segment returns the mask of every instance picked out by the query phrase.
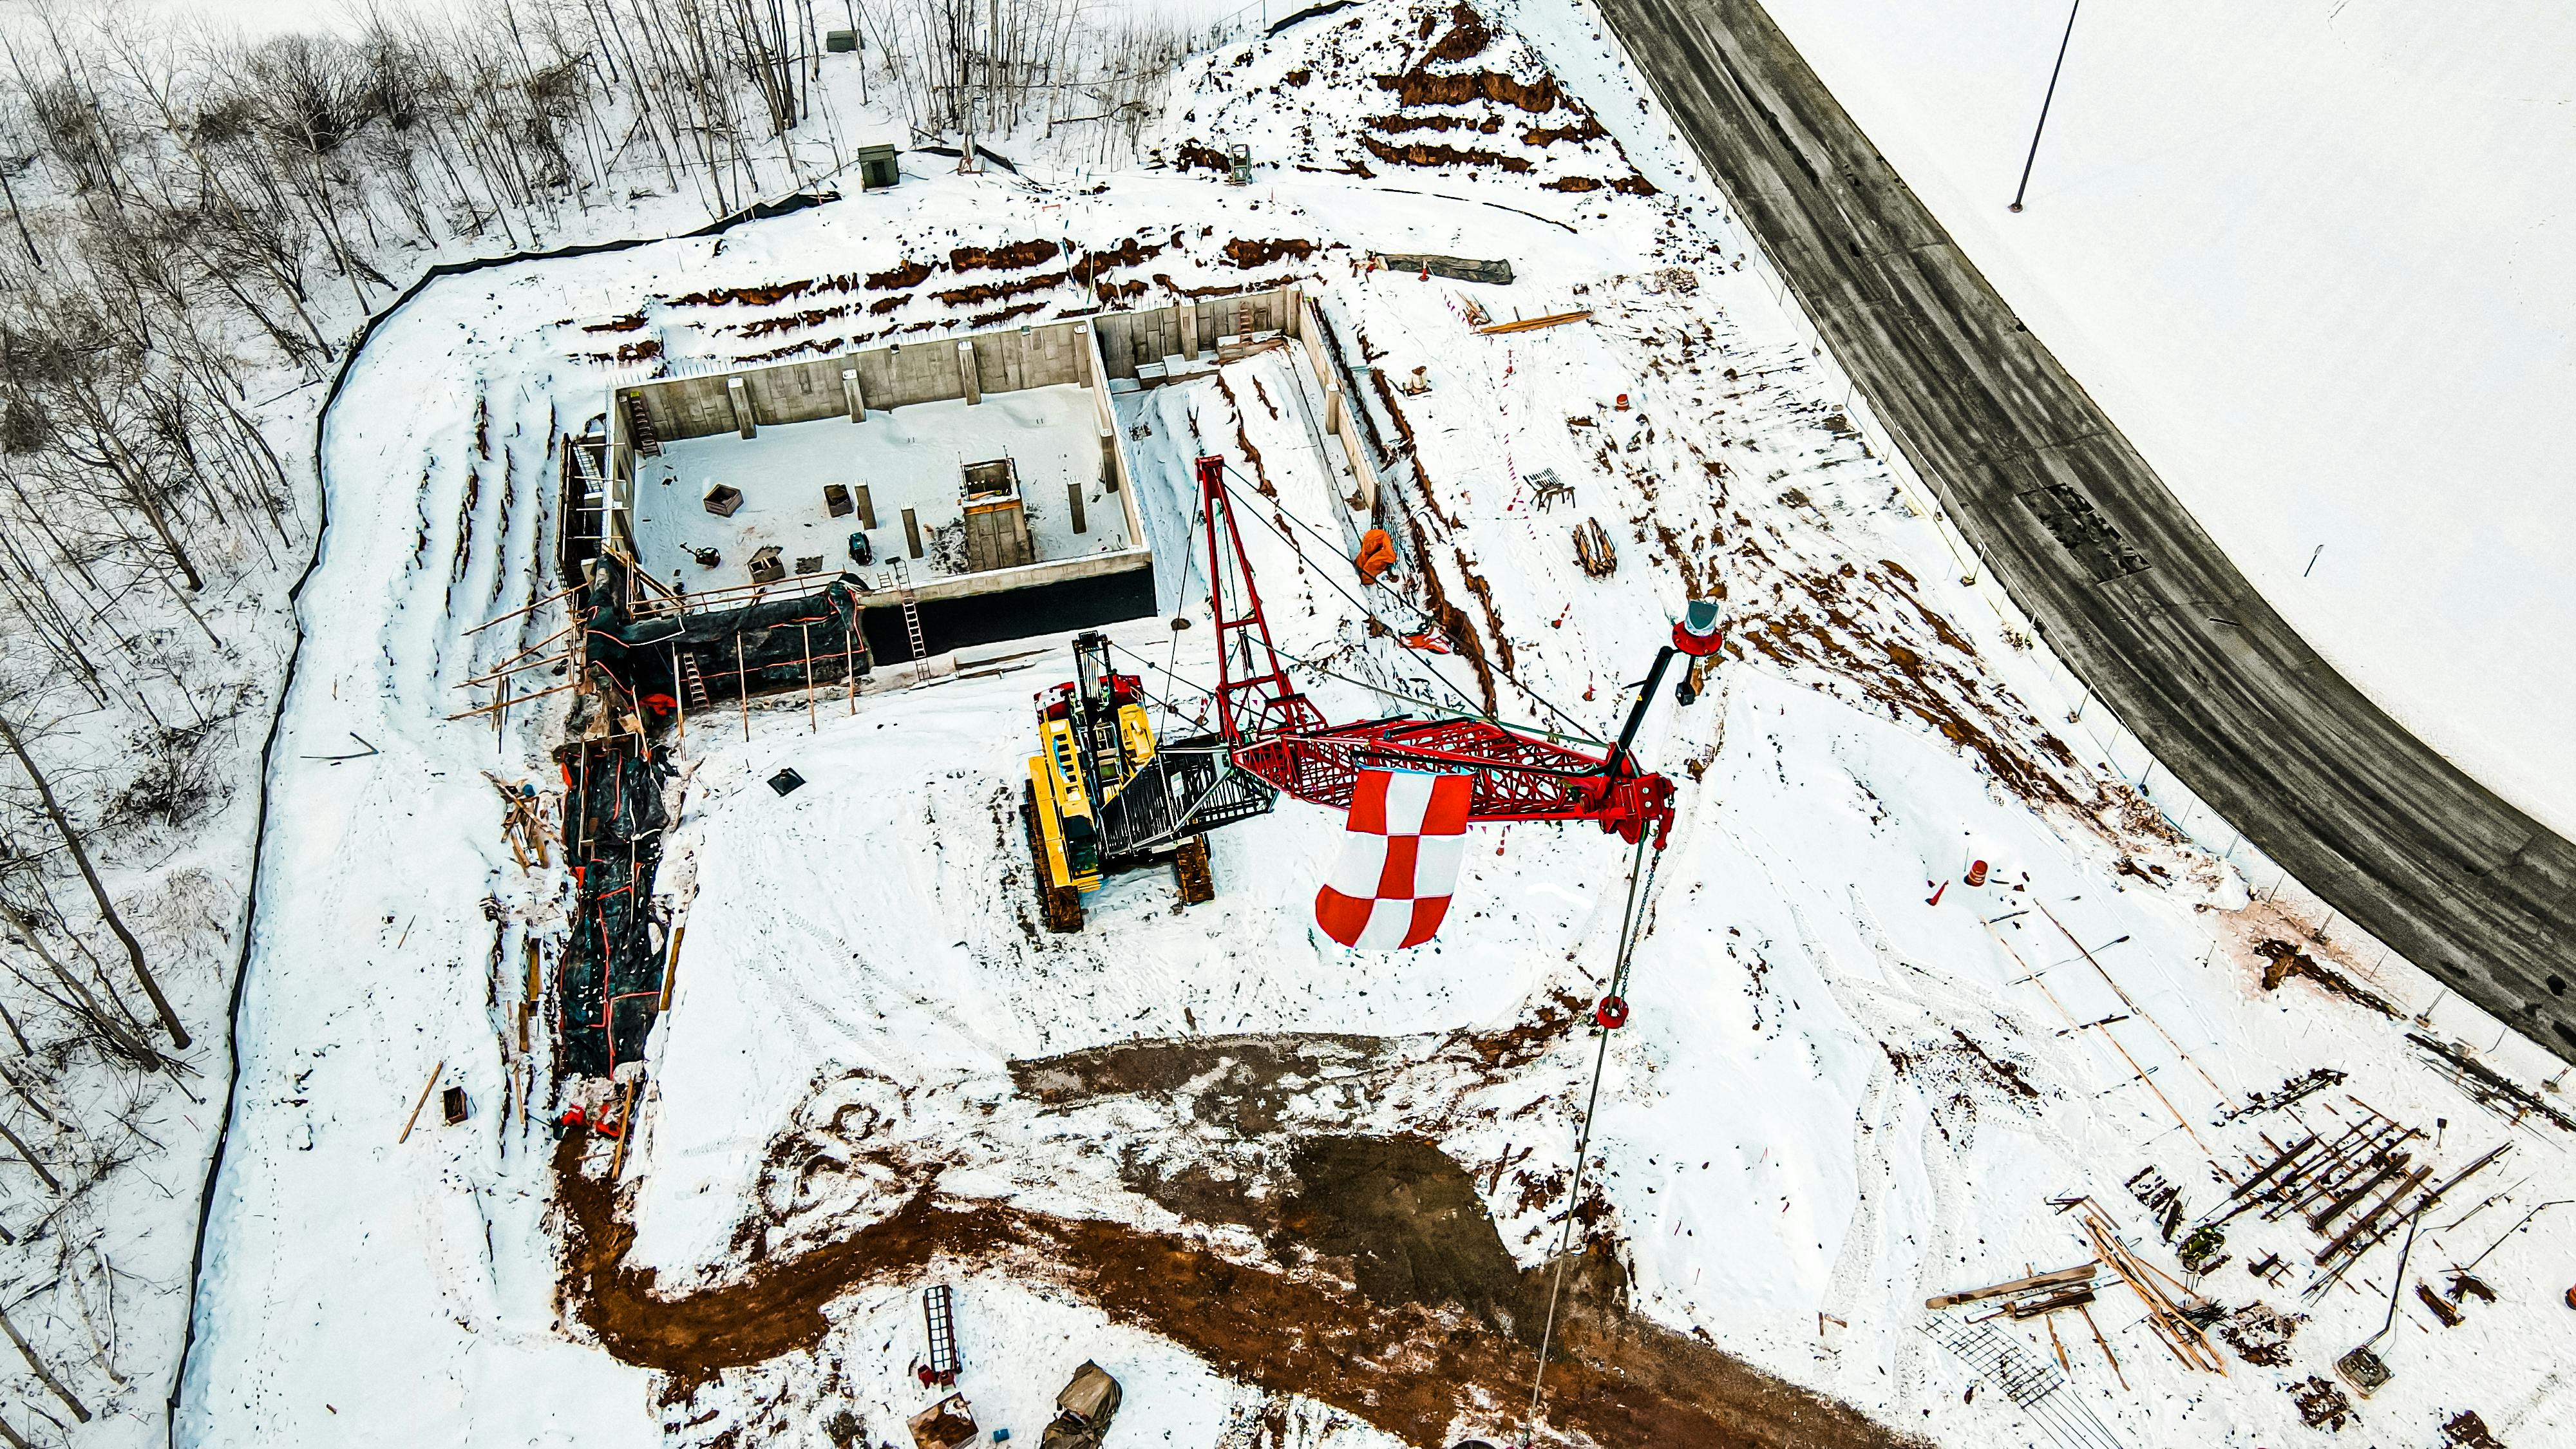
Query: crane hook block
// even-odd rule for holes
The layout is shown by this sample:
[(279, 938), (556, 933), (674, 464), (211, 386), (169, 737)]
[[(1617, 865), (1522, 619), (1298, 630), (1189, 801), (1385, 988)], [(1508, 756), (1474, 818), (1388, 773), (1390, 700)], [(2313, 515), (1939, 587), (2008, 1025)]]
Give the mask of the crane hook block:
[(1675, 622), (1671, 644), (1676, 650), (1690, 657), (1703, 657), (1717, 653), (1724, 643), (1719, 624), (1719, 606), (1714, 600), (1691, 600), (1687, 605), (1683, 617)]
[(1594, 1014), (1597, 1023), (1605, 1030), (1616, 1030), (1625, 1024), (1629, 1017), (1629, 1007), (1624, 998), (1616, 995), (1605, 995), (1598, 1004)]

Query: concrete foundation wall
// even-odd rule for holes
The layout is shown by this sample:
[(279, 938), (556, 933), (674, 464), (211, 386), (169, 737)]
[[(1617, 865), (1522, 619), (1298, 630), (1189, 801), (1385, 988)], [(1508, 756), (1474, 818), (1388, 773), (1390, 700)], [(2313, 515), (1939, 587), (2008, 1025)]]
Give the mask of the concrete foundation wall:
[(1194, 357), (1224, 337), (1258, 331), (1298, 332), (1300, 321), (1296, 289), (1283, 288), (1234, 296), (1180, 300), (1164, 306), (963, 336), (928, 337), (809, 359), (729, 369), (618, 388), (609, 411), (614, 473), (631, 477), (626, 399), (640, 398), (658, 438), (668, 441), (734, 431), (739, 427), (729, 384), (738, 377), (756, 424), (778, 424), (849, 415), (845, 371), (856, 369), (858, 390), (871, 412), (924, 402), (1061, 384), (1100, 385), (1094, 359), (1107, 378), (1133, 379), (1138, 367), (1175, 354)]
[(1229, 297), (1184, 299), (1162, 307), (1104, 315), (1095, 319), (1103, 358), (1110, 378), (1134, 378), (1138, 367), (1175, 355), (1195, 358), (1222, 338), (1259, 331), (1295, 332), (1298, 322), (1295, 288), (1284, 288)]

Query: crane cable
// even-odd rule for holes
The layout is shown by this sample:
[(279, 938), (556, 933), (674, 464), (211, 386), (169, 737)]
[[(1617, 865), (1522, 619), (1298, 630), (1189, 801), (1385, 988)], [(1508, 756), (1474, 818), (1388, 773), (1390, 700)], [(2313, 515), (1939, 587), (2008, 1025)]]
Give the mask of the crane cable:
[[(1520, 1442), (1524, 1449), (1532, 1443), (1539, 1416), (1544, 1379), (1581, 1190), (1597, 1103), (1613, 1028), (1604, 1015), (1595, 1016), (1599, 1046), (1582, 1118), (1557, 1250), (1549, 1304), (1533, 1370), (1532, 1394)], [(1641, 937), (1644, 917), (1651, 904), (1654, 877), (1662, 856), (1660, 849), (1647, 861), (1648, 834), (1641, 831), (1629, 874), (1629, 889), (1609, 993), (1604, 997), (1604, 1013), (1610, 1002), (1624, 1003), (1634, 952)]]

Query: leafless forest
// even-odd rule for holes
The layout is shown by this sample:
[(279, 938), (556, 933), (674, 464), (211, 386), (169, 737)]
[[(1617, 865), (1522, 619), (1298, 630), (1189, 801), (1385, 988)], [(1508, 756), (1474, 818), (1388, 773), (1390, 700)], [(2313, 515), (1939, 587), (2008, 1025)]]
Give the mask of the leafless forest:
[[(0, 1226), (0, 1444), (156, 1439), (188, 1300), (185, 1273), (117, 1261), (118, 1225), (154, 1213), (164, 1243), (194, 1231), (207, 1135), (226, 1108), (225, 1004), (244, 926), (261, 748), (292, 644), (286, 594), (316, 545), (311, 428), (326, 384), (356, 325), (434, 262), (689, 225), (804, 186), (834, 185), (855, 136), (942, 145), (1023, 138), (1073, 162), (1126, 160), (1193, 37), (1177, 25), (1065, 0), (490, 0), (452, 14), (382, 3), (355, 34), (243, 40), (61, 3), (15, 13), (0, 92), (0, 751)], [(859, 33), (856, 55), (827, 51), (828, 31)]]

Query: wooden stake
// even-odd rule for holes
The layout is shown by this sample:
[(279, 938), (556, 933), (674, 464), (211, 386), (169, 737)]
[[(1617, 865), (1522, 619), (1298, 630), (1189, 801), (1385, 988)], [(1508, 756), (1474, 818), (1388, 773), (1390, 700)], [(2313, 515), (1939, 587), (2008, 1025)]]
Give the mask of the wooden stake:
[(518, 617), (566, 597), (578, 591), (577, 585), (494, 618), (465, 632), (461, 637), (470, 637), (501, 622)]
[(620, 1130), (612, 1156), (610, 1179), (613, 1185), (619, 1176), (628, 1144), (632, 1139), (636, 1130), (633, 1109), (637, 1085), (631, 1077), (625, 1086), (619, 1120)]
[(675, 644), (671, 648), (675, 721), (678, 739), (686, 741), (686, 693), (685, 684), (681, 674)]
[(810, 633), (810, 625), (800, 621), (800, 637), (802, 641), (805, 688), (809, 714), (809, 733), (817, 732), (818, 727), (816, 723)]
[(738, 693), (744, 739), (747, 744), (752, 739), (748, 718), (748, 698), (747, 679), (741, 635), (737, 631), (734, 640), (737, 656)]
[(444, 1063), (442, 1058), (436, 1065), (425, 1083), (397, 1140), (397, 1146), (406, 1141), (416, 1122), (417, 1118), (443, 1071)]
[(505, 708), (511, 703), (528, 701), (580, 687), (579, 683), (569, 683), (520, 697), (518, 701), (511, 701), (506, 698), (500, 701), (449, 715), (445, 718), (450, 722)]
[(854, 658), (854, 643), (859, 630), (859, 607), (854, 596), (850, 603), (851, 615), (845, 634), (844, 648), (845, 678), (849, 714), (855, 716), (856, 676)]
[(2093, 1337), (2103, 1353), (2124, 1393), (2129, 1390), (2116, 1358), (2094, 1322), (2091, 1318), (2088, 1307), (2079, 1307), (2078, 1311), (2084, 1318)]
[(2231, 1113), (2236, 1111), (2235, 1103), (2207, 1072), (2174, 1039), (2151, 1014), (2133, 1000), (2093, 955), (2042, 902), (2033, 901), (2038, 908), (2078, 950), (2133, 1014), (2149, 1023), (2176, 1054), (2199, 1074), (2217, 1097), (2221, 1105)]
[(680, 956), (680, 945), (685, 932), (685, 922), (674, 927), (666, 958), (665, 980), (658, 1008), (662, 1013), (671, 1010), (675, 987), (677, 963)]
[(2054, 1352), (2062, 1371), (2071, 1372), (2071, 1364), (2062, 1343), (2053, 1326), (2053, 1314), (2043, 1316), (2043, 1322), (2047, 1329)]

